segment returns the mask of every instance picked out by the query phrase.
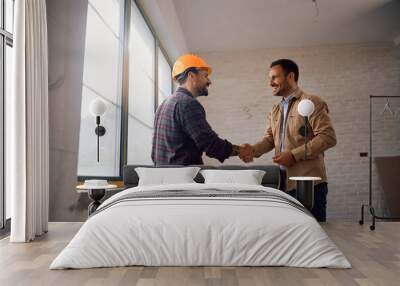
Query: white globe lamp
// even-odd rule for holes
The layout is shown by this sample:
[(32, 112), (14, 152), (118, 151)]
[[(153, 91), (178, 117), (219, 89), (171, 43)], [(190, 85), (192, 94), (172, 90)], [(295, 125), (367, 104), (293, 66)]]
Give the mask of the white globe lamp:
[(306, 117), (310, 116), (314, 111), (315, 106), (314, 105), (312, 101), (308, 99), (302, 99), (298, 105), (298, 113), (303, 116)]

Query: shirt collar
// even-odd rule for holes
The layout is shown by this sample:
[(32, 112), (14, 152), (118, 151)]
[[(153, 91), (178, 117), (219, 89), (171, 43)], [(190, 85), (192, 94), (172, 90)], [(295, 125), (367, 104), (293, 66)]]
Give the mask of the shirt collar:
[(288, 104), (294, 97), (297, 98), (299, 94), (299, 90), (300, 90), (298, 86), (290, 95), (285, 98), (283, 96), (282, 100), (282, 104), (286, 104), (284, 103)]
[(194, 98), (194, 97), (190, 91), (183, 87), (178, 87), (176, 91), (177, 92), (185, 94), (190, 96)]
[(284, 96), (282, 99), (282, 104), (289, 103), (292, 98), (293, 98), (293, 94), (290, 95), (285, 98)]

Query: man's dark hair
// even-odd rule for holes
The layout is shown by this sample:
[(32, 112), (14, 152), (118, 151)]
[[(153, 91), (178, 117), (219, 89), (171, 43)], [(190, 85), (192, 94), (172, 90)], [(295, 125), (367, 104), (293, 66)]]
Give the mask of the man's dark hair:
[(193, 72), (192, 73), (198, 74), (198, 69), (194, 67), (191, 67), (185, 70), (185, 71), (178, 75), (176, 79), (180, 85), (182, 85), (186, 82), (189, 72)]
[(280, 59), (271, 63), (270, 67), (272, 68), (274, 66), (280, 65), (282, 68), (286, 76), (291, 72), (293, 72), (295, 81), (298, 82), (299, 74), (299, 69), (297, 64), (293, 61), (289, 59)]

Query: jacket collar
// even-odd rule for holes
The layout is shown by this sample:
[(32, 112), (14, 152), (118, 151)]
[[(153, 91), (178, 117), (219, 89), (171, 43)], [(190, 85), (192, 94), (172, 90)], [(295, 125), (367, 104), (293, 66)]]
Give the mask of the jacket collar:
[(294, 94), (292, 94), (294, 98), (299, 99), (302, 93), (303, 93), (301, 89), (299, 88), (301, 87), (297, 87), (297, 89), (292, 93)]

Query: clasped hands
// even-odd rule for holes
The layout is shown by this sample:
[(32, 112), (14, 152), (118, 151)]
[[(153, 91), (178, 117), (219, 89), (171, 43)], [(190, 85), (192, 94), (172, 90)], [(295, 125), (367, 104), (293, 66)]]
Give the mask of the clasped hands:
[(243, 162), (248, 163), (253, 161), (255, 156), (255, 151), (253, 147), (249, 144), (243, 144), (239, 146), (239, 157)]
[[(286, 167), (290, 167), (294, 165), (296, 161), (294, 157), (290, 151), (286, 151), (276, 155), (272, 158), (274, 163), (285, 166)], [(249, 144), (243, 144), (239, 146), (239, 157), (243, 162), (248, 163), (252, 162), (254, 159), (255, 155), (255, 151), (253, 147)]]

